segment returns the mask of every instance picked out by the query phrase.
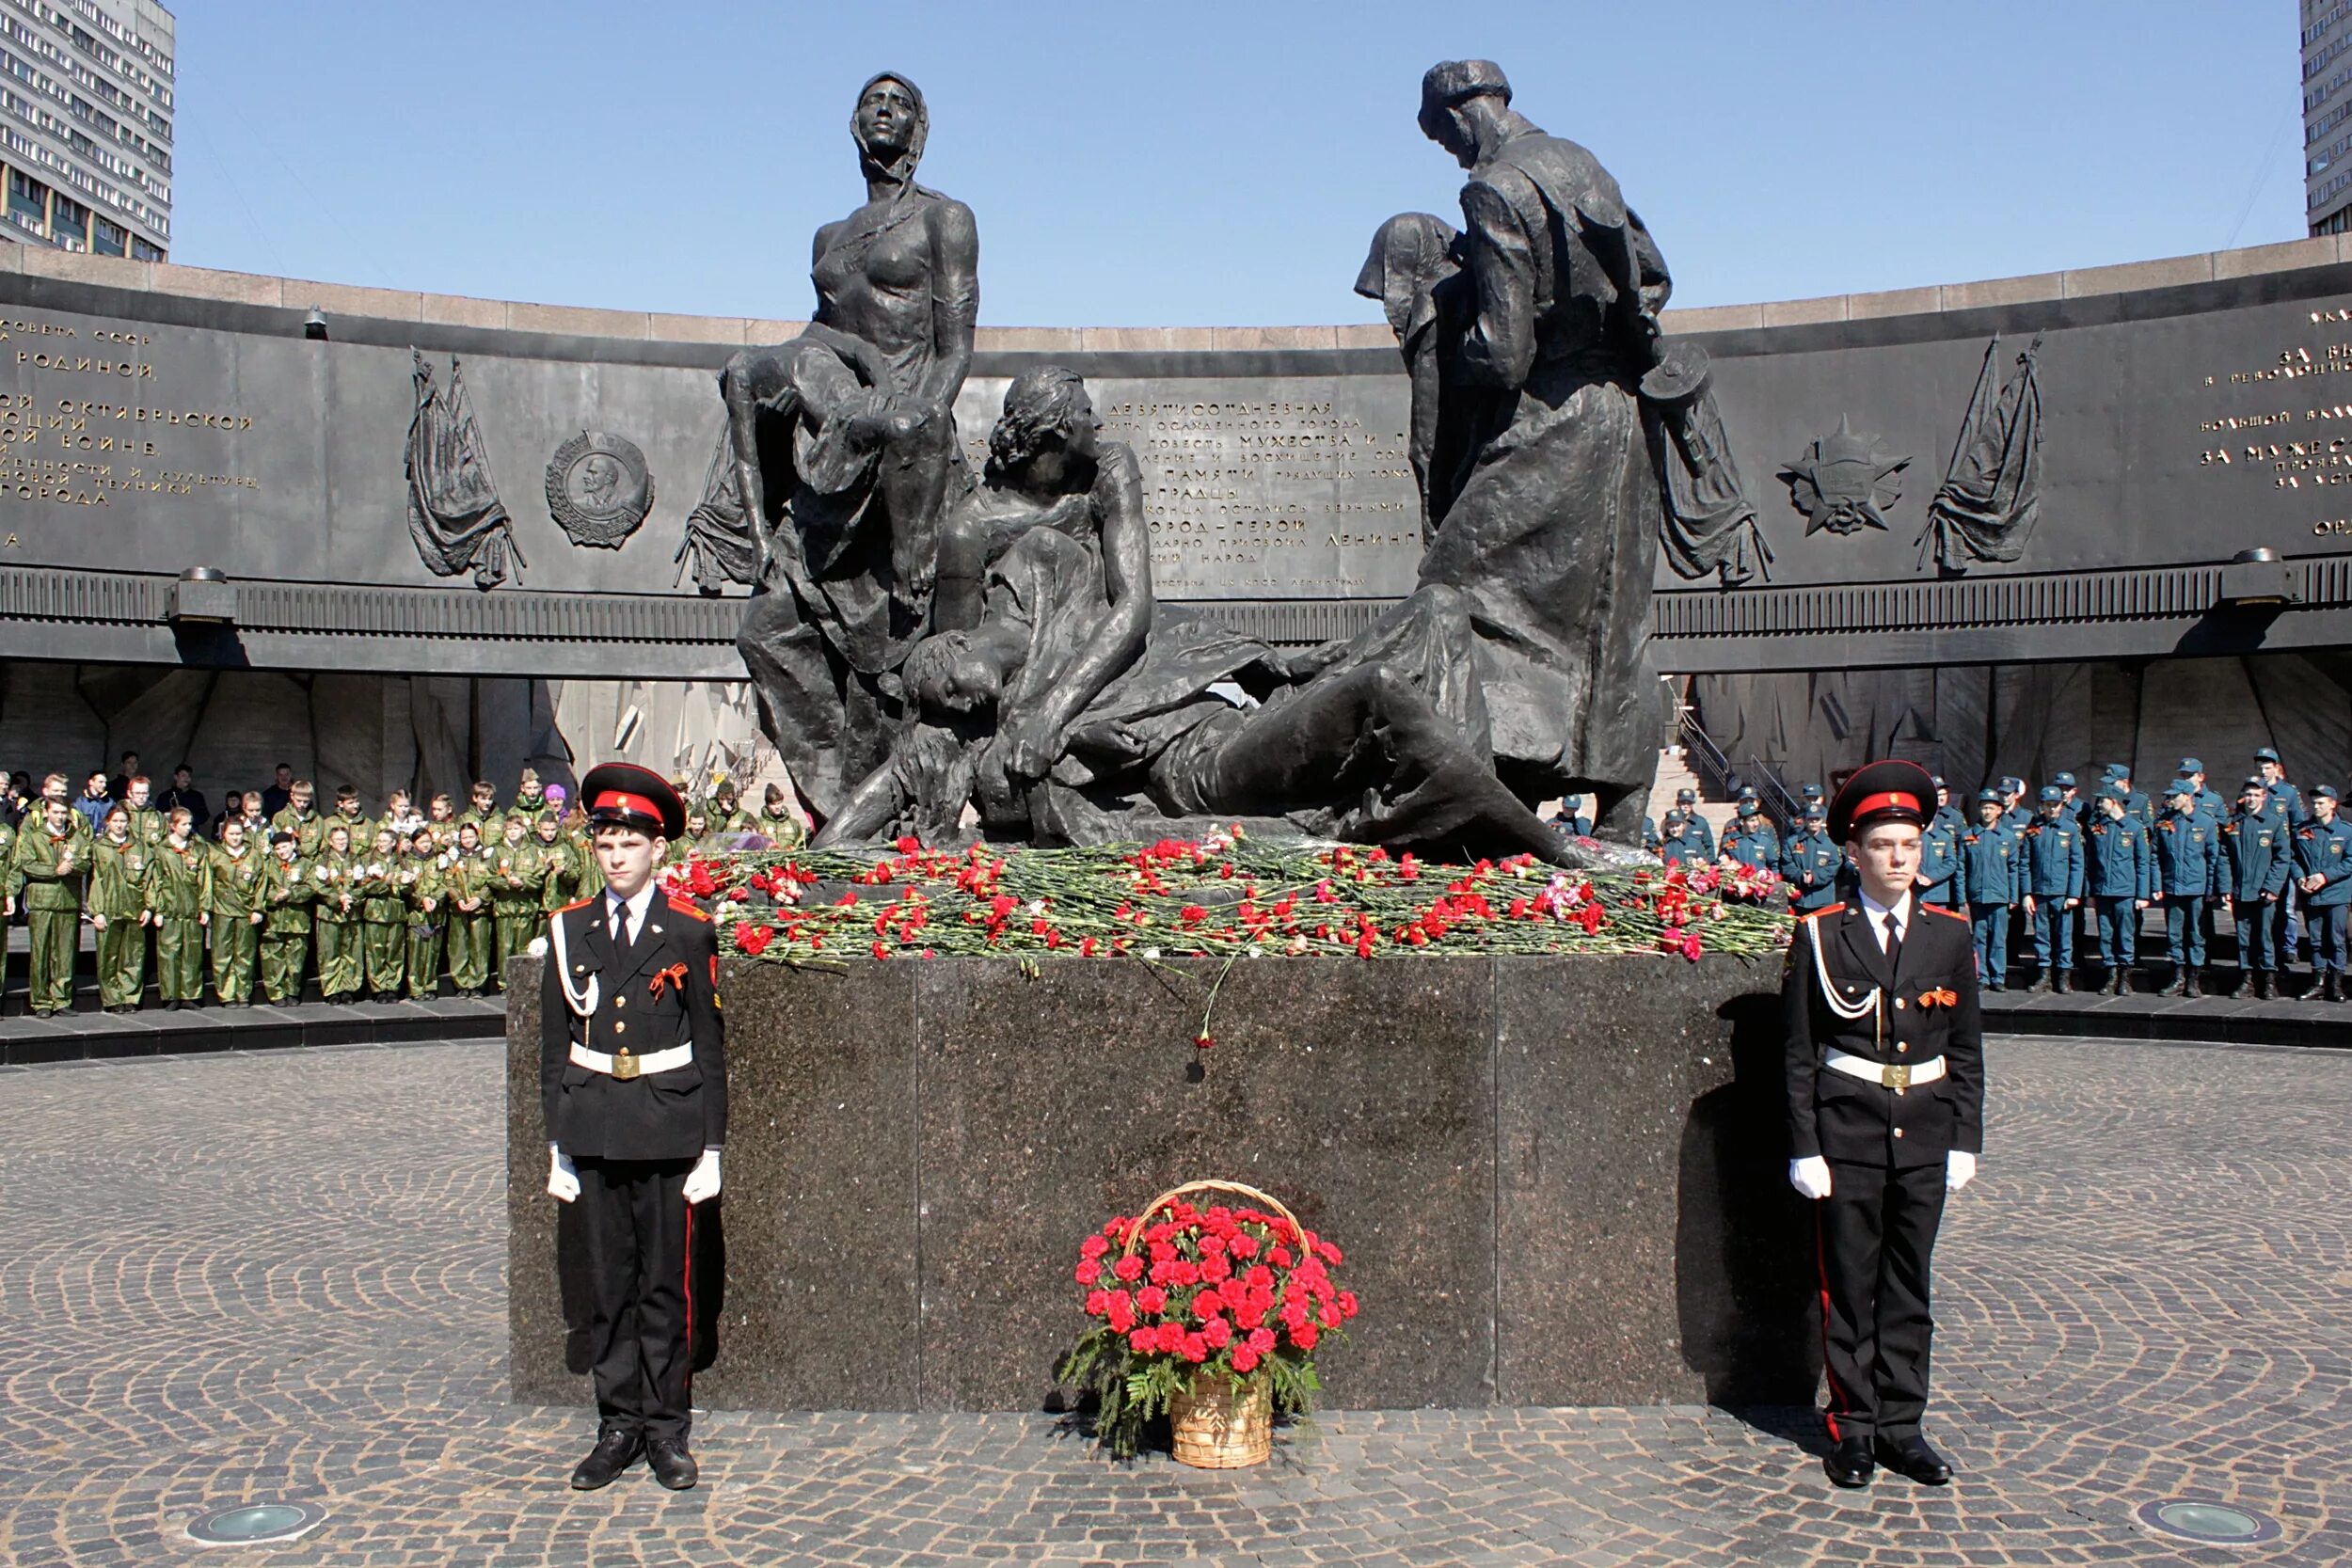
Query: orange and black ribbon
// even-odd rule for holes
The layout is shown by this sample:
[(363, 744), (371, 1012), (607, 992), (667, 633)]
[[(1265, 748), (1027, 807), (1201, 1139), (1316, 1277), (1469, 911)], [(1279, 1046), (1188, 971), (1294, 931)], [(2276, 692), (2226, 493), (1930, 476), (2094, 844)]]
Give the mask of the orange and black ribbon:
[(1941, 1006), (1956, 1006), (1959, 1000), (1956, 991), (1939, 988), (1923, 993), (1919, 999), (1919, 1006), (1923, 1008)]
[(653, 974), (649, 986), (650, 992), (656, 1000), (660, 999), (666, 986), (676, 986), (682, 993), (688, 973), (687, 965), (683, 962), (676, 962)]

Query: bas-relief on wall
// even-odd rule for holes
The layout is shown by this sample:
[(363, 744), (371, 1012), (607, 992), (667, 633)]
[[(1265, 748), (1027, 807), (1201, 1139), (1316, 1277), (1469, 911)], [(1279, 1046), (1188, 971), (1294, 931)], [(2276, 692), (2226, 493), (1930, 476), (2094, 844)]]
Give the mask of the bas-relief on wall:
[[(713, 368), (562, 362), (476, 352), (458, 361), (368, 344), (323, 342), (17, 306), (0, 313), (0, 563), (151, 571), (215, 564), (238, 578), (644, 593), (741, 592), (754, 565), (729, 476)], [(2336, 549), (2352, 528), (2335, 487), (2352, 478), (2351, 404), (2327, 378), (2352, 364), (2352, 312), (2322, 299), (2045, 330), (2029, 341), (1976, 337), (1777, 351), (1771, 331), (1709, 335), (1722, 449), (1756, 470), (1815, 468), (1813, 481), (1745, 497), (1761, 535), (1732, 580), (1790, 584), (2221, 560), (2251, 545), (2304, 554)], [(1410, 589), (1422, 547), (1418, 491), (1406, 451), (1409, 385), (1401, 372), (1349, 367), (1332, 374), (1091, 377), (1108, 435), (1133, 447), (1143, 467), (1158, 591), (1173, 599), (1396, 597)], [(1942, 457), (1938, 482), (1811, 513), (1842, 424), (1918, 468)], [(976, 459), (1007, 379), (975, 374), (956, 403), (959, 439)], [(1667, 550), (1661, 587), (1714, 580)]]

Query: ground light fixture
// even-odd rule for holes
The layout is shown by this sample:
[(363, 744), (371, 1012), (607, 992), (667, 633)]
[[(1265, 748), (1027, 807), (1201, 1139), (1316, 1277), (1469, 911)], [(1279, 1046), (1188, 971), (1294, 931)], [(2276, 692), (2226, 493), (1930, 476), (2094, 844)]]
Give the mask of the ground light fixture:
[(2134, 1513), (2141, 1526), (2169, 1538), (2211, 1545), (2251, 1545), (2273, 1542), (2282, 1534), (2279, 1522), (2243, 1506), (2196, 1498), (2170, 1498), (2144, 1502)]
[(209, 1513), (189, 1524), (185, 1533), (194, 1542), (206, 1546), (259, 1545), (289, 1542), (307, 1534), (326, 1519), (326, 1511), (314, 1504), (288, 1502), (254, 1502)]

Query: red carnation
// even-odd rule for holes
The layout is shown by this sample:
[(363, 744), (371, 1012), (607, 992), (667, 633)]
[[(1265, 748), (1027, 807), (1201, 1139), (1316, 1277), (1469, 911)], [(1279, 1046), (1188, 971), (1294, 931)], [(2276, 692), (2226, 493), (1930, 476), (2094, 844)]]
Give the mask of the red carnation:
[(1131, 1254), (1121, 1257), (1113, 1266), (1113, 1273), (1120, 1281), (1132, 1283), (1141, 1276), (1144, 1271), (1144, 1266), (1140, 1259)]
[(1292, 1330), (1292, 1338), (1298, 1348), (1305, 1351), (1311, 1351), (1315, 1346), (1319, 1338), (1319, 1332), (1313, 1323), (1310, 1322), (1297, 1326)]
[(1247, 1336), (1245, 1343), (1248, 1349), (1258, 1354), (1269, 1354), (1275, 1347), (1277, 1342), (1275, 1334), (1271, 1330), (1262, 1327), (1252, 1327)]
[(1088, 1236), (1081, 1245), (1081, 1256), (1088, 1259), (1099, 1259), (1109, 1249), (1110, 1242), (1106, 1236), (1099, 1233)]
[(1246, 1345), (1232, 1351), (1232, 1365), (1236, 1372), (1246, 1374), (1253, 1370), (1260, 1362), (1260, 1354)]
[(1135, 1291), (1135, 1304), (1137, 1309), (1147, 1314), (1157, 1315), (1165, 1309), (1167, 1298), (1165, 1290), (1156, 1285), (1147, 1285)]
[(1214, 1288), (1200, 1290), (1194, 1297), (1190, 1305), (1190, 1308), (1197, 1318), (1206, 1319), (1222, 1310), (1226, 1304)]
[(1158, 1349), (1156, 1328), (1150, 1326), (1133, 1328), (1127, 1335), (1132, 1353), (1146, 1354), (1154, 1353)]
[(1078, 1285), (1092, 1286), (1097, 1282), (1100, 1271), (1097, 1263), (1090, 1259), (1083, 1260), (1077, 1265), (1074, 1277)]
[(1222, 1349), (1231, 1341), (1232, 1335), (1232, 1325), (1223, 1317), (1211, 1317), (1203, 1324), (1200, 1336), (1210, 1349)]

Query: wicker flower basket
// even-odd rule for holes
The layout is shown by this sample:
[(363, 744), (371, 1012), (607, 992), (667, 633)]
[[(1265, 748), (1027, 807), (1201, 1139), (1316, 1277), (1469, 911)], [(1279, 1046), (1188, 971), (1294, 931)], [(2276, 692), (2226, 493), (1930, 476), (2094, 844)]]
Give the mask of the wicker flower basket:
[[(1168, 1407), (1172, 1434), (1172, 1456), (1180, 1463), (1201, 1468), (1237, 1468), (1265, 1463), (1270, 1455), (1273, 1425), (1270, 1379), (1260, 1373), (1238, 1381), (1222, 1375), (1198, 1377), (1185, 1392), (1171, 1397)], [(1138, 1213), (1125, 1251), (1134, 1253), (1152, 1214), (1181, 1198), (1200, 1192), (1224, 1193), (1262, 1204), (1289, 1223), (1295, 1234), (1304, 1234), (1294, 1214), (1278, 1199), (1255, 1187), (1218, 1180), (1189, 1182), (1162, 1194)]]
[(1263, 1375), (1254, 1375), (1236, 1384), (1226, 1376), (1200, 1377), (1192, 1388), (1169, 1400), (1173, 1457), (1180, 1463), (1200, 1468), (1238, 1468), (1266, 1463), (1270, 1454), (1272, 1433), (1271, 1385)]

